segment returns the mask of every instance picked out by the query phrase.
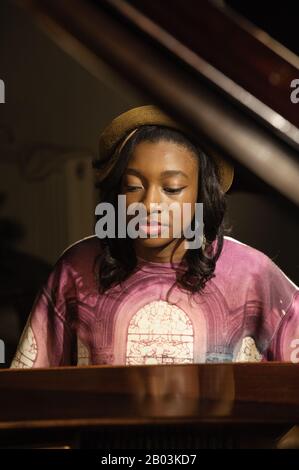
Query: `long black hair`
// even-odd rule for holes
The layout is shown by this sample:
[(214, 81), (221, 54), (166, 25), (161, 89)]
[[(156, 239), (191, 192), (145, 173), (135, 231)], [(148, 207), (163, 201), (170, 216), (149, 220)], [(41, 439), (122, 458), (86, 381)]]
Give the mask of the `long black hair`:
[[(176, 283), (183, 289), (193, 293), (203, 290), (207, 281), (215, 276), (214, 272), (217, 260), (222, 252), (224, 234), (231, 231), (225, 227), (224, 217), (226, 210), (226, 197), (220, 186), (218, 170), (213, 158), (209, 157), (182, 132), (168, 127), (153, 125), (144, 125), (139, 128), (122, 148), (119, 158), (111, 171), (100, 183), (96, 183), (96, 187), (100, 190), (100, 201), (110, 202), (114, 207), (117, 221), (117, 204), (118, 196), (121, 192), (121, 186), (122, 176), (132, 153), (137, 144), (146, 141), (154, 143), (162, 140), (180, 144), (195, 154), (199, 160), (199, 180), (197, 201), (203, 203), (203, 210), (204, 232), (206, 239), (205, 248), (191, 249), (187, 250), (179, 266), (185, 269), (177, 269), (176, 276)], [(120, 284), (125, 280), (135, 271), (138, 262), (131, 238), (107, 238), (101, 239), (102, 251), (95, 261), (95, 271), (99, 293), (103, 293), (113, 286)], [(103, 164), (100, 160), (93, 160), (93, 168), (100, 170)], [(216, 249), (212, 249), (212, 243), (216, 240)]]

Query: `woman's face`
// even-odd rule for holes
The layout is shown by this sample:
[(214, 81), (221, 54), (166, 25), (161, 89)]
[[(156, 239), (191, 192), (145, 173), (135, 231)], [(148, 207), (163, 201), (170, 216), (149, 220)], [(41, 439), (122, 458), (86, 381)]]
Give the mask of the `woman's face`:
[[(182, 235), (183, 227), (189, 226), (195, 212), (195, 203), (197, 202), (199, 165), (197, 156), (192, 152), (183, 146), (172, 142), (162, 140), (155, 143), (145, 141), (136, 145), (123, 176), (121, 192), (126, 196), (126, 207), (135, 203), (142, 203), (146, 213), (146, 219), (140, 228), (146, 238), (137, 237), (134, 241), (134, 245), (137, 256), (150, 260), (157, 260), (164, 261), (181, 259), (185, 251)], [(191, 219), (183, 218), (183, 203), (189, 203)], [(165, 213), (172, 203), (176, 203), (177, 211), (168, 210), (168, 215)], [(177, 227), (178, 217), (182, 228), (180, 237), (178, 237)], [(127, 215), (127, 223), (137, 215)], [(150, 216), (156, 223), (150, 223)]]

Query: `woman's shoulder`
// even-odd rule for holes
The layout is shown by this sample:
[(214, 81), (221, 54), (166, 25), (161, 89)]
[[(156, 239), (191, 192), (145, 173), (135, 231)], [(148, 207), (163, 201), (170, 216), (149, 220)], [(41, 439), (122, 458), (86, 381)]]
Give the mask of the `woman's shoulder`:
[(235, 262), (239, 265), (246, 265), (249, 267), (248, 262), (252, 268), (262, 268), (270, 259), (268, 255), (254, 247), (247, 244), (235, 238), (228, 236), (224, 236), (223, 252), (227, 259), (228, 257), (233, 262)]
[(102, 251), (100, 240), (96, 235), (91, 235), (78, 240), (65, 248), (59, 257), (58, 262), (63, 262), (75, 268), (81, 267), (85, 265), (90, 265), (98, 255), (100, 255)]
[(265, 253), (255, 248), (232, 237), (224, 236), (223, 255), (223, 263), (232, 264), (240, 276), (245, 275), (252, 274), (264, 281), (268, 280), (272, 282), (276, 281), (288, 285), (293, 289), (298, 290), (298, 286), (290, 279), (287, 276), (278, 265), (274, 262), (272, 258)]

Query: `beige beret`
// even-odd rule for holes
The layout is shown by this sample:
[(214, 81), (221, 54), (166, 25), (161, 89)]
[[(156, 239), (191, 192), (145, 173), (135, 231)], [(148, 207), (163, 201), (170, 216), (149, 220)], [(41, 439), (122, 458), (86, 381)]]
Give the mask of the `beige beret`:
[[(100, 168), (97, 172), (97, 177), (98, 181), (104, 179), (113, 167), (124, 145), (140, 126), (147, 125), (157, 125), (169, 127), (186, 133), (186, 129), (168, 116), (157, 107), (153, 105), (146, 105), (131, 109), (114, 118), (101, 134), (99, 141), (99, 158), (96, 160)], [(225, 193), (230, 187), (232, 183), (234, 175), (234, 167), (219, 155), (211, 151), (211, 156), (215, 161), (218, 167), (221, 186)]]

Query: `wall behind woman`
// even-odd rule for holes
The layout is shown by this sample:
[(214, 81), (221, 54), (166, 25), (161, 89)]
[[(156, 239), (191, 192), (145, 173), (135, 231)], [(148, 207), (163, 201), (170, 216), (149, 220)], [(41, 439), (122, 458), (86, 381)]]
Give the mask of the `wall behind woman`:
[(23, 227), (24, 237), (18, 241), (18, 247), (40, 256), (52, 263), (64, 248), (78, 239), (93, 233), (94, 192), (91, 159), (96, 154), (99, 132), (115, 115), (140, 102), (137, 94), (116, 77), (103, 64), (101, 81), (97, 80), (55, 45), (33, 22), (27, 14), (8, 0), (2, 0), (0, 4), (0, 35), (1, 79), (5, 81), (6, 103), (1, 105), (0, 126), (0, 184), (7, 197), (1, 213), (18, 221)]

